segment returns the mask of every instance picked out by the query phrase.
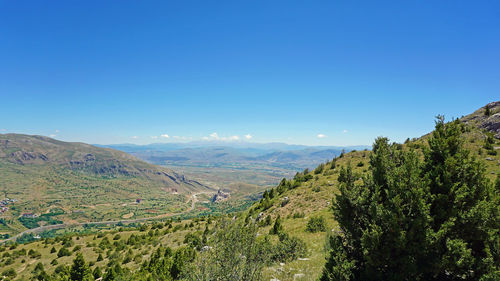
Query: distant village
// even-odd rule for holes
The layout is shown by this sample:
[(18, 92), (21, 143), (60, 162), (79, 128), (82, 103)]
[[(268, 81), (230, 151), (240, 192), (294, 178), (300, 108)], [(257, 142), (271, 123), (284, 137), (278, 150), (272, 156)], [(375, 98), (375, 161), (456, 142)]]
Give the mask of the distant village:
[(9, 209), (8, 205), (17, 202), (17, 200), (15, 199), (6, 198), (0, 201), (0, 214), (2, 214), (9, 210)]

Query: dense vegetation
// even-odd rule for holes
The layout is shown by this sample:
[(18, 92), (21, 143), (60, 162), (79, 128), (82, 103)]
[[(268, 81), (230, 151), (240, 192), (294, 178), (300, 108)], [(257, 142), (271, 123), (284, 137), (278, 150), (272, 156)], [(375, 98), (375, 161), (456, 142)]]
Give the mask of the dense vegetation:
[[(220, 217), (211, 222), (211, 217), (204, 224), (202, 219), (196, 221), (197, 229), (193, 222), (185, 224), (168, 221), (164, 224), (142, 225), (126, 239), (118, 232), (109, 236), (104, 234), (96, 236), (84, 246), (79, 243), (80, 237), (67, 236), (62, 238), (46, 239), (44, 243), (46, 249), (50, 248), (50, 254), (56, 257), (50, 263), (56, 268), (49, 274), (42, 263), (38, 262), (32, 272), (34, 280), (94, 280), (101, 277), (105, 280), (251, 280), (261, 280), (263, 268), (275, 262), (284, 262), (296, 259), (306, 254), (306, 248), (304, 242), (281, 231), (277, 233), (279, 240), (267, 235), (258, 235), (258, 226), (253, 222), (244, 223), (241, 219), (231, 219)], [(4, 256), (11, 260), (28, 256), (35, 261), (41, 259), (41, 254), (34, 250), (15, 250), (18, 246), (12, 243), (13, 256), (7, 252), (5, 246), (0, 249)], [(162, 245), (161, 237), (177, 232), (186, 229), (182, 246), (175, 249)], [(87, 262), (81, 251), (87, 252), (90, 250), (98, 254), (94, 261)], [(75, 255), (71, 265), (58, 264), (58, 260)], [(139, 251), (144, 245), (149, 245), (149, 258), (142, 260), (143, 250)], [(5, 278), (15, 278), (16, 273), (9, 269), (2, 273)], [(135, 263), (140, 266), (135, 270), (130, 270), (129, 263)], [(204, 231), (197, 231), (203, 225)]]
[(483, 165), (464, 148), (461, 136), (464, 128), (458, 120), (447, 124), (440, 117), (424, 151), (423, 161), (412, 149), (407, 150), (398, 144), (390, 144), (386, 138), (378, 138), (375, 142), (370, 160), (370, 174), (359, 180), (354, 176), (350, 167), (342, 169), (339, 177), (340, 193), (335, 198), (333, 206), (335, 218), (339, 224), (339, 230), (329, 238), (331, 250), (321, 280), (500, 280), (500, 221), (498, 189), (486, 178)]

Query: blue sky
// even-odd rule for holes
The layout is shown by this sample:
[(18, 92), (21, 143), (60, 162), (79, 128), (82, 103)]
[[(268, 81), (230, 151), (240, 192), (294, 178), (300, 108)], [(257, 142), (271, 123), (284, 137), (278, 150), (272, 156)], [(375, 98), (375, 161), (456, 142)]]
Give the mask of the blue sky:
[(50, 135), (62, 140), (106, 144), (168, 142), (208, 139), (235, 139), (262, 142), (280, 141), (290, 143), (317, 145), (348, 145), (371, 144), (375, 137), (382, 135), (398, 141), (424, 134), (432, 129), (435, 114), (444, 114), (448, 117), (460, 117), (491, 101), (500, 99), (500, 5), (498, 1), (189, 1), (0, 1), (0, 133), (11, 132)]

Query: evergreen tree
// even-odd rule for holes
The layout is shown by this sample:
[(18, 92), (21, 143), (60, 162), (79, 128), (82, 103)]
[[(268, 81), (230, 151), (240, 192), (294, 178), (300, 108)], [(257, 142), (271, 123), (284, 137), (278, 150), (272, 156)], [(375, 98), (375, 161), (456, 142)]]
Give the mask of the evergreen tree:
[(277, 235), (283, 232), (283, 227), (281, 223), (281, 219), (279, 215), (278, 215), (274, 224), (272, 228), (270, 229), (269, 234), (272, 234)]
[(94, 277), (94, 279), (98, 279), (98, 278), (102, 277), (102, 272), (99, 266), (96, 266), (92, 273)]
[(90, 269), (88, 265), (85, 261), (83, 256), (81, 253), (77, 253), (77, 254), (73, 262), (70, 273), (70, 277), (72, 281), (87, 281), (94, 280), (93, 276)]
[(320, 280), (499, 280), (500, 225), (498, 189), (493, 193), (493, 187), (486, 178), (483, 166), (464, 149), (461, 140), (461, 127), (458, 121), (445, 124), (443, 118), (439, 117), (436, 123), (436, 129), (429, 139), (423, 163), (415, 152), (404, 150), (394, 144), (390, 145), (386, 138), (379, 138), (375, 142), (370, 160), (370, 175), (365, 177), (361, 183), (357, 183), (350, 167), (342, 168), (339, 175), (340, 193), (334, 200), (333, 211), (341, 230), (329, 238), (331, 251)]
[(430, 147), (425, 151), (424, 169), (422, 174), (430, 188), (431, 200), (430, 212), (432, 233), (428, 259), (432, 269), (428, 278), (436, 278), (440, 280), (479, 280), (491, 275), (496, 270), (496, 277), (500, 278), (499, 268), (500, 260), (499, 246), (500, 242), (499, 236), (500, 220), (498, 205), (494, 206), (498, 198), (486, 176), (484, 165), (471, 156), (469, 151), (464, 148), (461, 136), (461, 128), (458, 120), (445, 124), (443, 116), (439, 116), (436, 124), (436, 128), (428, 142)]
[(185, 266), (185, 262), (182, 250), (177, 250), (174, 255), (173, 259), (173, 263), (171, 268), (170, 273), (173, 279), (179, 279), (183, 270), (184, 266)]
[(330, 257), (325, 268), (322, 280), (416, 280), (419, 265), (416, 261), (422, 254), (422, 250), (418, 245), (425, 242), (427, 217), (426, 212), (428, 208), (424, 201), (425, 191), (419, 180), (419, 171), (418, 158), (414, 152), (402, 152), (393, 145), (389, 145), (387, 138), (380, 138), (375, 141), (370, 161), (371, 167), (371, 175), (364, 178), (362, 184), (355, 184), (356, 178), (353, 174), (350, 166), (341, 169), (339, 177), (340, 187), (340, 192), (333, 204), (334, 213), (343, 234), (338, 233), (330, 238)]
[(103, 281), (112, 281), (117, 280), (117, 275), (113, 267), (109, 267), (103, 279)]
[(269, 199), (269, 194), (267, 190), (265, 190), (263, 194), (263, 199)]
[(491, 114), (491, 110), (489, 106), (490, 105), (486, 105), (484, 115), (486, 116), (490, 116)]
[(278, 195), (279, 194), (281, 194), (287, 190), (288, 186), (287, 187), (287, 182), (286, 178), (283, 178), (279, 184), (277, 188)]

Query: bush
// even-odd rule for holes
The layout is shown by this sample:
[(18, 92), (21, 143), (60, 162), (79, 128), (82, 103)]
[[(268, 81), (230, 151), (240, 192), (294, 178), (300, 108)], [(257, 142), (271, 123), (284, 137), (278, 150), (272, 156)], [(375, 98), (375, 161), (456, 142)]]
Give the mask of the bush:
[(283, 232), (283, 226), (281, 224), (281, 219), (279, 215), (278, 216), (272, 228), (270, 229), (269, 234), (274, 235), (272, 234), (276, 235), (281, 234), (279, 233)]
[(306, 253), (306, 246), (305, 242), (300, 239), (295, 237), (291, 237), (285, 233), (280, 233), (279, 237), (280, 241), (274, 248), (273, 253), (271, 258), (273, 261), (286, 262), (295, 260), (300, 257), (304, 256)]
[(38, 252), (32, 249), (30, 249), (28, 253), (28, 256), (32, 258), (35, 258), (36, 259), (41, 257), (41, 253)]
[(294, 213), (293, 216), (294, 219), (300, 218), (304, 218), (305, 217), (305, 213), (301, 212), (296, 212), (298, 213)]
[(199, 253), (194, 261), (185, 272), (187, 273), (186, 280), (261, 280), (261, 272), (265, 265), (269, 263), (271, 252), (269, 242), (258, 238), (255, 224), (244, 225), (241, 223), (225, 220), (219, 221), (214, 230), (214, 234), (210, 236), (206, 250)]
[(311, 217), (308, 222), (306, 228), (307, 231), (313, 233), (326, 231), (326, 224), (325, 219), (321, 216), (317, 216), (319, 217)]
[(314, 170), (314, 174), (316, 174), (316, 175), (321, 173), (324, 169), (324, 165), (323, 163), (321, 164)]
[(12, 268), (6, 270), (5, 269), (2, 273), (3, 276), (11, 278), (15, 278), (17, 275), (16, 271)]
[(71, 256), (71, 252), (65, 247), (62, 247), (57, 254), (58, 257), (69, 256)]
[(267, 226), (271, 225), (272, 222), (271, 217), (269, 214), (268, 216), (265, 216), (267, 217), (258, 224), (261, 226)]

